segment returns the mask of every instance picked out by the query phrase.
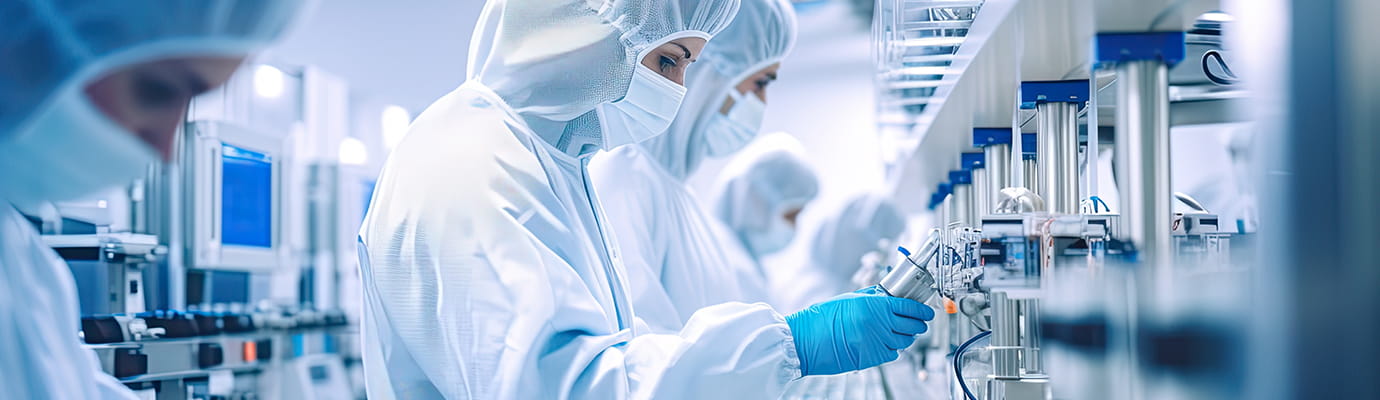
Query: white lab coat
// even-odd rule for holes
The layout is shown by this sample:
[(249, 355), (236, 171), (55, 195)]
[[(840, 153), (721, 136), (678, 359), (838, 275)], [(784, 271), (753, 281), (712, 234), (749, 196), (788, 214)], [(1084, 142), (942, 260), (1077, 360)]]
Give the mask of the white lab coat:
[(0, 198), (0, 341), (5, 347), (0, 356), (0, 397), (18, 399), (135, 399), (134, 394), (102, 370), (95, 354), (82, 346), (78, 335), (80, 316), (75, 285), (69, 268), (57, 254), (44, 244), (35, 229), (7, 202)]
[[(653, 328), (676, 330), (698, 309), (726, 302), (768, 302), (768, 289), (765, 274), (726, 225), (709, 214), (681, 180), (671, 175), (662, 164), (639, 145), (628, 145), (600, 155), (591, 162), (590, 172), (605, 209), (609, 211), (609, 220), (624, 256), (634, 301), (643, 317)], [(663, 299), (669, 299), (670, 311)]]
[(473, 80), (442, 98), (420, 115), (385, 165), (361, 234), (365, 299), (364, 360), (370, 398), (530, 398), (553, 399), (576, 398), (777, 398), (785, 384), (801, 375), (793, 340), (783, 317), (764, 305), (729, 303), (696, 312), (677, 334), (650, 334), (632, 307), (623, 267), (585, 173), (586, 154), (562, 151), (534, 133), (499, 96)]

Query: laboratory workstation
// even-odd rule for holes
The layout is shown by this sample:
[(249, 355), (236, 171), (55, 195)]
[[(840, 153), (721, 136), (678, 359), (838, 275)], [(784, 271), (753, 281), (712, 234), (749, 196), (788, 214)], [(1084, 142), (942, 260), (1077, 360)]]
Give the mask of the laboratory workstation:
[(1366, 0), (426, 0), (390, 3), (347, 0), (6, 0), (0, 7), (0, 399), (240, 400), (359, 399), (763, 399), (965, 400), (1380, 399), (1380, 211), (1380, 140), (1379, 3)]

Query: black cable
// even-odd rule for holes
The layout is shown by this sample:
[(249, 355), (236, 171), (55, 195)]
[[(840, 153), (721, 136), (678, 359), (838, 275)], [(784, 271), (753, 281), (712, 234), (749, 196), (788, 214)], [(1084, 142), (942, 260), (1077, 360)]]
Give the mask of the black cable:
[[(1204, 54), (1201, 60), (1201, 67), (1204, 73), (1209, 80), (1216, 84), (1225, 86), (1235, 84), (1240, 81), (1224, 60), (1221, 54), (1216, 50), (1207, 50)], [(1208, 58), (1215, 58), (1217, 63), (1223, 71), (1225, 77), (1216, 75), (1209, 67)]]
[(977, 400), (970, 390), (967, 386), (962, 374), (961, 365), (961, 359), (968, 347), (977, 341), (983, 338), (991, 335), (990, 329), (977, 334), (956, 348), (953, 361), (955, 374), (962, 390), (969, 400)]

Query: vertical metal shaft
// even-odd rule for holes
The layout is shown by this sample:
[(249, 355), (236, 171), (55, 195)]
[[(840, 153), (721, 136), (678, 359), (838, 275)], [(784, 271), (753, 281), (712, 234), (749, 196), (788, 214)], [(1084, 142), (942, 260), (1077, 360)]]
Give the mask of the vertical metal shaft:
[(1037, 104), (1037, 157), (1039, 161), (1039, 179), (1042, 192), (1035, 192), (1042, 196), (1051, 212), (1067, 214), (1079, 214), (1079, 181), (1077, 104), (1064, 102), (1049, 102)]
[[(993, 144), (984, 147), (984, 159), (988, 173), (990, 193), (993, 197), (1003, 189), (1012, 186), (1011, 168), (1010, 164), (1011, 152), (1011, 145), (1004, 144)], [(989, 209), (988, 214), (993, 210)], [(994, 205), (989, 202), (989, 205)]]
[(972, 218), (975, 222), (974, 226), (980, 225), (982, 218), (992, 213), (993, 205), (996, 192), (992, 190), (989, 182), (992, 169), (985, 168), (974, 168), (972, 171), (972, 190), (974, 198), (972, 202), (973, 206), (973, 213)]
[(1118, 190), (1120, 194), (1123, 233), (1138, 249), (1141, 262), (1157, 269), (1166, 264), (1170, 253), (1171, 191), (1169, 155), (1168, 82), (1166, 65), (1160, 61), (1135, 61), (1118, 64), (1116, 71), (1118, 80), (1115, 154)]
[(1023, 350), (1023, 361), (1026, 375), (1040, 375), (1044, 374), (1043, 368), (1044, 364), (1041, 350), (1040, 309), (1040, 303), (1038, 299), (1026, 299), (1020, 301), (1020, 309), (1023, 321), (1023, 333), (1021, 342)]
[[(1022, 167), (1023, 174), (1027, 177), (1034, 177), (1039, 175), (1039, 165), (1038, 160), (1035, 159), (1034, 156), (1027, 155), (1023, 156)], [(1038, 179), (1028, 179), (1026, 181), (1026, 188), (1037, 194), (1041, 194), (1042, 187)]]
[(971, 184), (955, 184), (953, 187), (953, 193), (948, 200), (951, 211), (949, 222), (959, 222), (973, 227), (973, 197)]
[(1020, 372), (1019, 315), (1016, 301), (1009, 299), (1005, 291), (992, 291), (992, 300), (991, 349), (993, 360), (993, 376), (998, 379), (1020, 379)]

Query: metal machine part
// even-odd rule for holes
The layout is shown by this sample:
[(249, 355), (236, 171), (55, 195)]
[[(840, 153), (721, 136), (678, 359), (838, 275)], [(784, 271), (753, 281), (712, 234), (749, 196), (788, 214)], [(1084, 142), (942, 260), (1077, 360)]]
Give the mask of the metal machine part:
[(1122, 215), (1126, 216), (1124, 222), (1125, 232), (1120, 236), (1130, 241), (1138, 250), (1141, 261), (1157, 269), (1167, 261), (1171, 246), (1169, 230), (1163, 229), (1164, 221), (1172, 221), (1168, 123), (1167, 68), (1164, 62), (1156, 60), (1125, 62), (1117, 65), (1118, 85), (1116, 99), (1121, 110), (1116, 117), (1116, 131), (1119, 136), (1116, 142), (1115, 154)]
[(1065, 102), (1047, 102), (1036, 105), (1038, 129), (1037, 134), (1037, 158), (1041, 161), (1038, 166), (1039, 173), (1038, 178), (1041, 196), (1047, 200), (1051, 212), (1066, 214), (1077, 214), (1079, 210), (1079, 181), (1077, 104)]
[(1020, 187), (1008, 187), (1001, 190), (997, 193), (994, 210), (994, 214), (1017, 214), (1044, 211), (1045, 207), (1044, 200), (1038, 195), (1028, 189)]
[[(878, 286), (891, 296), (907, 298), (921, 302), (925, 302), (935, 294), (935, 279), (926, 267), (937, 255), (941, 247), (941, 236), (939, 230), (932, 230), (926, 241), (917, 252), (906, 254), (906, 263), (899, 265), (884, 277)], [(900, 249), (905, 253), (904, 249)]]
[(971, 170), (972, 177), (973, 199), (973, 214), (972, 216), (975, 221), (980, 221), (982, 217), (991, 214), (994, 208), (993, 202), (996, 192), (992, 190), (990, 183), (991, 177), (993, 171), (984, 167), (978, 167)]
[(1020, 379), (1021, 373), (1020, 352), (1021, 352), (1019, 323), (1020, 317), (1016, 300), (1010, 299), (1005, 291), (994, 291), (991, 296), (992, 318), (992, 337), (990, 349), (993, 357), (993, 378), (1000, 380), (1011, 380)]
[(996, 207), (996, 196), (1003, 189), (1011, 186), (1011, 177), (1010, 154), (1011, 150), (1009, 144), (994, 144), (983, 147), (984, 159), (988, 173), (988, 180), (989, 194), (994, 197), (988, 199), (990, 208), (983, 210), (981, 214), (985, 215), (993, 213)]

